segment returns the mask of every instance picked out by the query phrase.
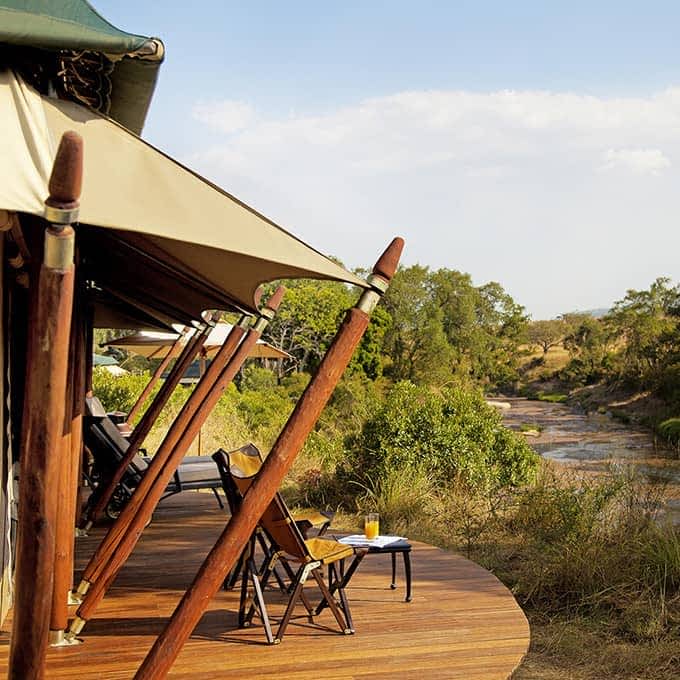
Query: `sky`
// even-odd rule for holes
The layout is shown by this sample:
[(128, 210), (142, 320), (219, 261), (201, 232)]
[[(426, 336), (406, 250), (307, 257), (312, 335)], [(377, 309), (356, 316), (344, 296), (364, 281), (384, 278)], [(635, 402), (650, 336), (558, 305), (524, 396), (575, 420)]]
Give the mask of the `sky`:
[(167, 52), (143, 136), (321, 251), (339, 257), (347, 267), (370, 267), (393, 236), (402, 235), (406, 242), (402, 263), (468, 271), (476, 285), (497, 280), (536, 320), (570, 311), (607, 307), (631, 289), (645, 289), (660, 275), (678, 282), (680, 195), (680, 3), (655, 1), (581, 2), (382, 0), (202, 2), (91, 0), (104, 17), (123, 30), (162, 38)]

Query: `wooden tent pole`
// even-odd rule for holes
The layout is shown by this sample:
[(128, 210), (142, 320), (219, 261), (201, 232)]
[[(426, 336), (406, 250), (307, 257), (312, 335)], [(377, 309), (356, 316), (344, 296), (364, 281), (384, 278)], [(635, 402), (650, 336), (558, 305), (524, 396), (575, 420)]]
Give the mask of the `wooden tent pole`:
[(150, 395), (154, 387), (172, 360), (180, 354), (182, 348), (182, 344), (187, 336), (185, 331), (177, 339), (170, 348), (166, 355), (159, 364), (149, 381), (142, 391), (137, 400), (129, 412), (126, 419), (127, 424), (132, 428), (134, 418), (138, 415), (147, 399)]
[(50, 195), (46, 202), (45, 217), (51, 224), (45, 231), (44, 252), (32, 305), (28, 352), (28, 366), (22, 427), (16, 570), (16, 592), (8, 677), (14, 680), (43, 679), (51, 609), (55, 539), (56, 488), (59, 482), (59, 459), (62, 449), (70, 326), (73, 301), (74, 269), (73, 258), (75, 235), (70, 224), (76, 220), (82, 180), (82, 139), (76, 133), (66, 132), (62, 137), (55, 159), (49, 185)]
[(128, 448), (109, 481), (90, 510), (87, 519), (84, 529), (89, 530), (96, 519), (106, 507), (134, 457), (138, 452), (146, 437), (184, 374), (202, 347), (212, 327), (213, 316), (210, 320), (189, 340), (164, 383), (130, 437)]
[(165, 678), (180, 651), (237, 559), (260, 518), (268, 506), (313, 427), (347, 365), (369, 322), (369, 316), (385, 290), (396, 269), (403, 245), (402, 239), (394, 239), (378, 261), (369, 280), (374, 288), (364, 292), (357, 305), (349, 310), (319, 368), (300, 399), (256, 477), (240, 507), (234, 514), (174, 612), (168, 624), (155, 643), (135, 675), (135, 680), (157, 680)]
[[(69, 352), (69, 373), (66, 392), (66, 410), (64, 422), (63, 450), (61, 454), (59, 485), (57, 489), (57, 518), (55, 542), (54, 578), (50, 624), (50, 645), (57, 646), (68, 644), (63, 634), (68, 626), (68, 608), (73, 582), (76, 507), (77, 503), (82, 440), (82, 418), (84, 403), (84, 371), (85, 335), (83, 331), (84, 315), (79, 313), (80, 300), (76, 299), (73, 308)], [(77, 289), (76, 297), (81, 290)]]
[[(204, 377), (191, 396), (198, 395), (200, 403), (195, 404), (190, 420), (183, 424), (181, 434), (154, 473), (153, 483), (147, 486), (133, 510), (128, 511), (131, 503), (122, 512), (127, 515), (125, 530), (117, 533), (97, 561), (90, 570), (91, 579), (83, 579), (88, 585), (78, 590), (86, 596), (69, 628), (69, 635), (73, 637), (79, 634), (103, 598), (109, 586), (133, 550), (143, 530), (148, 523), (170, 480), (192, 442), (224, 391), (245, 361), (267, 324), (277, 311), (285, 290), (280, 286), (269, 300), (256, 322), (244, 336), (244, 328), (238, 325), (233, 328), (223, 346), (214, 358)], [(235, 333), (240, 343), (234, 351), (228, 347)], [(133, 496), (133, 501), (141, 489), (141, 485)], [(151, 470), (150, 467), (142, 482)]]

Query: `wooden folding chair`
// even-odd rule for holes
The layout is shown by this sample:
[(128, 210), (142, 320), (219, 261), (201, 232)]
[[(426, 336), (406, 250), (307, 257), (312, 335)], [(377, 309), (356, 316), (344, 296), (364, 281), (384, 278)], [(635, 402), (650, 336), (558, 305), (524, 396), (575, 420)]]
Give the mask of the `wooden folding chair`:
[[(315, 609), (309, 602), (303, 589), (309, 576), (313, 577), (322, 594), (321, 602), (331, 610), (341, 631), (347, 635), (354, 632), (350, 609), (345, 590), (350, 575), (343, 575), (335, 567), (345, 558), (353, 556), (360, 561), (366, 551), (353, 548), (327, 538), (317, 537), (305, 539), (278, 492), (258, 523), (271, 543), (271, 550), (261, 568), (257, 569), (252, 558), (255, 539), (251, 539), (245, 559), (239, 615), (239, 624), (247, 627), (258, 609), (265, 625), (265, 633), (269, 643), (276, 644), (281, 641), (298, 601), (302, 601), (310, 621), (314, 621)], [(263, 592), (278, 562), (299, 565), (293, 575), (288, 603), (275, 636), (271, 635)], [(247, 447), (227, 453), (231, 480), (242, 496), (246, 494), (262, 463), (258, 452)], [(333, 582), (333, 595), (324, 580), (324, 567), (329, 569)], [(248, 597), (248, 587), (252, 580), (253, 596)]]

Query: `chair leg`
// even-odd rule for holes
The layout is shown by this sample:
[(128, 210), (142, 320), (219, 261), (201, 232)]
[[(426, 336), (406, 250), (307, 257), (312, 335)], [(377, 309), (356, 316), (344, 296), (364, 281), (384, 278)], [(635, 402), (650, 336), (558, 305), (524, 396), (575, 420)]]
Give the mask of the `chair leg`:
[(331, 610), (341, 630), (346, 634), (350, 634), (354, 633), (349, 606), (343, 588), (339, 589), (339, 596), (341, 600), (343, 612), (341, 612), (339, 607), (324, 580), (322, 575), (318, 569), (314, 569), (312, 573), (322, 593), (325, 602)]
[(220, 509), (224, 509), (224, 505), (222, 500), (216, 488), (212, 487), (211, 489), (213, 493), (214, 494), (220, 508)]
[[(332, 597), (338, 590), (344, 589), (348, 583), (366, 554), (367, 550), (360, 550), (355, 553), (355, 557), (347, 571), (343, 571), (340, 567), (340, 573), (335, 573), (335, 564), (330, 565), (333, 569), (334, 574), (333, 579), (329, 578), (329, 591)], [(327, 605), (327, 599), (324, 597), (316, 607), (315, 614), (318, 615)]]
[(265, 631), (265, 635), (269, 644), (274, 644), (274, 639), (264, 599), (262, 590), (260, 586), (260, 581), (256, 572), (254, 563), (251, 559), (251, 567), (250, 571), (254, 593), (253, 603), (251, 606), (251, 611), (256, 606), (259, 611), (260, 617), (262, 620)]
[(279, 626), (276, 636), (276, 639), (279, 643), (282, 639), (302, 589), (310, 571), (310, 564), (306, 564), (301, 566), (298, 572), (294, 587), (284, 614)]
[[(252, 567), (252, 572), (257, 580), (260, 592), (264, 592), (272, 574), (276, 574), (275, 566), (278, 558), (278, 553), (271, 553), (258, 571), (255, 566), (254, 560), (251, 561)], [(250, 603), (248, 611), (245, 615), (244, 620), (247, 626), (251, 624), (255, 611), (255, 603), (254, 601)]]

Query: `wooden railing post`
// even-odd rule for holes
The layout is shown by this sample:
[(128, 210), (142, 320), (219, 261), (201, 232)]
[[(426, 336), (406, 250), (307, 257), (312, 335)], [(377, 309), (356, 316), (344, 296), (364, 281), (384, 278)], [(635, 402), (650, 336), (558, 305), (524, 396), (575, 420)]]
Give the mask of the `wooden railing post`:
[(79, 634), (103, 598), (109, 586), (129, 556), (150, 519), (171, 478), (194, 439), (225, 389), (232, 380), (249, 354), (268, 322), (277, 310), (284, 292), (284, 288), (279, 288), (270, 299), (257, 322), (245, 333), (245, 327), (235, 326), (170, 430), (133, 496), (116, 523), (98, 549), (84, 573), (78, 591), (85, 598), (69, 628), (69, 637)]
[(62, 454), (69, 339), (73, 301), (74, 271), (73, 259), (75, 236), (70, 224), (76, 220), (82, 180), (82, 139), (76, 133), (68, 132), (63, 135), (57, 152), (49, 185), (50, 197), (46, 200), (45, 218), (51, 223), (45, 232), (44, 251), (30, 317), (27, 376), (22, 427), (16, 573), (16, 592), (9, 662), (9, 677), (14, 680), (43, 679), (52, 600), (55, 535), (56, 491), (59, 481), (59, 458)]
[(369, 281), (375, 287), (364, 292), (356, 306), (349, 310), (332, 344), (284, 427), (239, 508), (232, 517), (173, 614), (168, 624), (155, 643), (135, 675), (135, 680), (157, 680), (165, 678), (180, 651), (230, 570), (233, 566), (263, 513), (268, 506), (317, 420), (348, 363), (368, 324), (370, 315), (396, 270), (403, 245), (402, 238), (393, 240), (376, 264)]
[(182, 377), (201, 349), (211, 330), (213, 321), (218, 316), (212, 315), (208, 321), (190, 338), (167, 378), (130, 437), (128, 448), (111, 478), (104, 489), (99, 493), (97, 500), (90, 509), (84, 529), (89, 530), (96, 519), (108, 504), (130, 463), (138, 452), (148, 434)]

